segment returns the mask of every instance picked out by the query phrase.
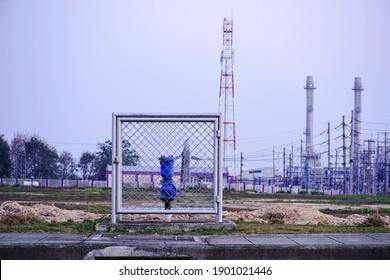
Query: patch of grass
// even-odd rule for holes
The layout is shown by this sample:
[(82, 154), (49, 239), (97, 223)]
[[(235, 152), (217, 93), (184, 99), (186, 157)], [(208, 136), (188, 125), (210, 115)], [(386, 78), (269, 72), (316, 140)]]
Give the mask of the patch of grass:
[(41, 222), (34, 220), (26, 222), (20, 223), (10, 222), (12, 223), (7, 223), (2, 221), (0, 224), (0, 232), (50, 232), (73, 233), (96, 233), (95, 227), (97, 223), (103, 222), (108, 220), (106, 219), (100, 219), (93, 221), (86, 221), (82, 223), (68, 222), (55, 223)]
[[(242, 234), (299, 234), (322, 233), (390, 233), (390, 228), (386, 228), (381, 226), (375, 226), (367, 224), (363, 226), (341, 226), (319, 225), (296, 225), (274, 224), (268, 224), (257, 222), (247, 222), (238, 220), (234, 222), (238, 225), (233, 230), (223, 229), (200, 229), (189, 232), (181, 231), (174, 232), (170, 231), (162, 230), (158, 228), (152, 228), (141, 231), (129, 233), (129, 232), (119, 230), (111, 233), (136, 234), (178, 235), (219, 235)], [(70, 222), (54, 223), (46, 223), (34, 221), (30, 221), (29, 223), (0, 223), (0, 232), (51, 232), (74, 233), (98, 233), (95, 229), (96, 224), (104, 221), (108, 221), (108, 219), (99, 219), (101, 220), (90, 221), (79, 223)]]
[[(81, 210), (87, 212), (102, 214), (109, 214), (111, 211), (111, 206), (105, 206), (94, 204), (78, 204), (58, 203), (54, 203), (53, 205), (59, 208), (67, 210)], [(27, 203), (22, 203), (25, 204)]]
[(84, 193), (95, 194), (102, 194), (111, 193), (111, 189), (109, 188), (99, 188), (89, 187), (87, 188), (76, 188), (81, 191), (80, 192)]
[(258, 191), (256, 190), (251, 189), (247, 189), (246, 191), (245, 189), (245, 192), (250, 193), (258, 193)]
[(328, 209), (330, 208), (320, 209), (319, 211), (325, 214), (329, 214), (334, 215), (343, 214), (347, 215), (356, 214), (372, 214), (376, 213), (383, 214), (390, 214), (390, 208), (381, 208), (383, 207), (375, 208), (357, 208), (345, 207), (347, 208), (339, 209)]

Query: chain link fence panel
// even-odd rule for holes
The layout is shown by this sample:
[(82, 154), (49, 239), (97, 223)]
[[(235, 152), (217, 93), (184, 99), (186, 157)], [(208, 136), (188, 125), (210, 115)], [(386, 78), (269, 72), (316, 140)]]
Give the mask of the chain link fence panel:
[(118, 170), (122, 175), (117, 187), (119, 207), (122, 213), (161, 213), (166, 210), (183, 213), (204, 212), (216, 212), (216, 198), (218, 194), (218, 135), (218, 120), (217, 116), (201, 118), (179, 117), (175, 116), (151, 117), (144, 118), (132, 117), (123, 118), (120, 122), (116, 136), (118, 156)]

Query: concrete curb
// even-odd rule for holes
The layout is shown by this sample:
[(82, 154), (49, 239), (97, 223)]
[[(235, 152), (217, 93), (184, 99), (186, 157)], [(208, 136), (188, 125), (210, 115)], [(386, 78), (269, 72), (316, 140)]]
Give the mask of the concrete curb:
[(345, 259), (356, 260), (390, 260), (390, 233), (380, 234), (306, 234), (296, 235), (292, 234), (238, 235), (192, 236), (129, 235), (107, 234), (70, 234), (48, 233), (0, 233), (0, 259), (31, 259), (38, 260), (61, 259), (90, 259), (161, 259), (230, 260), (234, 259), (249, 260), (278, 260), (295, 259), (299, 260), (324, 259), (341, 260)]

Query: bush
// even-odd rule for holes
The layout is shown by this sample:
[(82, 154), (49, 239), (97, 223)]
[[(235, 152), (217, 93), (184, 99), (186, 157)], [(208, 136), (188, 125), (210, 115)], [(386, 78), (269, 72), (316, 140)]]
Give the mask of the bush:
[(277, 195), (278, 193), (281, 194), (291, 194), (291, 190), (286, 190), (288, 191), (284, 190), (280, 190), (275, 192)]
[(384, 227), (386, 224), (384, 220), (378, 213), (374, 213), (374, 214), (369, 215), (367, 219), (366, 220), (364, 225), (368, 226), (379, 227)]
[(273, 212), (275, 213), (268, 213), (266, 217), (267, 217), (269, 225), (270, 224), (283, 224), (285, 223), (284, 219), (286, 214), (278, 212)]
[(282, 193), (282, 194), (287, 192), (283, 190), (279, 190), (279, 191), (274, 192), (277, 193)]
[(316, 190), (314, 190), (310, 192), (312, 195), (324, 195), (324, 193), (320, 191)]
[(301, 190), (301, 192), (300, 190), (298, 194), (305, 195), (309, 193), (305, 190)]

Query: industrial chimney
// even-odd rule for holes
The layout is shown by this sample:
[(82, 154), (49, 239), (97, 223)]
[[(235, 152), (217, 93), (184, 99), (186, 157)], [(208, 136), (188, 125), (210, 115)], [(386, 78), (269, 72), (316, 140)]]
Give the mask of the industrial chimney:
[(313, 124), (314, 98), (313, 94), (315, 89), (316, 89), (313, 76), (307, 76), (306, 85), (303, 89), (306, 89), (306, 129), (305, 133), (306, 139), (305, 172), (305, 176), (307, 179), (307, 190), (310, 186), (310, 172), (313, 166), (313, 160), (314, 155), (313, 144)]
[[(352, 89), (354, 92), (354, 102), (353, 131), (353, 140), (354, 138), (353, 144), (354, 148), (353, 157), (353, 166), (354, 174), (351, 174), (356, 186), (355, 193), (359, 192), (360, 186), (360, 162), (359, 157), (361, 150), (361, 113), (362, 109), (361, 106), (362, 104), (361, 97), (363, 89), (362, 80), (360, 77), (355, 77), (354, 82), (354, 86)], [(358, 180), (354, 180), (355, 177)]]

